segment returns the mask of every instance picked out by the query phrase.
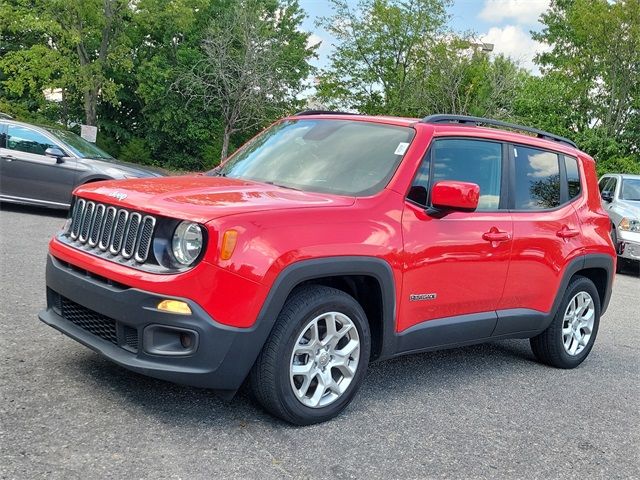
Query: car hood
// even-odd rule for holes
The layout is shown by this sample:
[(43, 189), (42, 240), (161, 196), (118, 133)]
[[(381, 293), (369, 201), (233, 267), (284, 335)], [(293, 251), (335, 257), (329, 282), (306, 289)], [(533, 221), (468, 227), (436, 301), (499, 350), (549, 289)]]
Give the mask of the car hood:
[(636, 201), (618, 200), (615, 204), (613, 208), (618, 214), (628, 218), (635, 219), (640, 219), (640, 202)]
[(224, 216), (253, 211), (330, 206), (350, 206), (356, 201), (354, 197), (342, 196), (298, 191), (252, 181), (219, 177), (197, 176), (172, 177), (137, 179), (91, 183), (78, 187), (75, 192), (79, 196), (101, 202), (163, 216), (188, 220), (203, 223)]
[(122, 161), (114, 159), (81, 159), (81, 161), (86, 161), (90, 163), (92, 167), (110, 176), (117, 177), (124, 175), (131, 177), (141, 178), (167, 176), (167, 172), (159, 168), (141, 165)]

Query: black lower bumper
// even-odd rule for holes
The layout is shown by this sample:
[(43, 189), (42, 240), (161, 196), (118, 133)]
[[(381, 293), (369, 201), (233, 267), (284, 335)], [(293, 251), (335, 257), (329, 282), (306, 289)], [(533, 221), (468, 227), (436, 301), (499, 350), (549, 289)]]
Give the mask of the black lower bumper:
[[(46, 270), (47, 294), (47, 307), (38, 317), (45, 323), (128, 369), (149, 376), (182, 384), (231, 391), (237, 390), (247, 376), (266, 338), (264, 329), (239, 329), (217, 323), (197, 304), (189, 299), (172, 297), (186, 302), (191, 307), (192, 315), (181, 315), (157, 310), (158, 302), (169, 297), (110, 283), (105, 279), (78, 270), (49, 255)], [(191, 339), (191, 348), (172, 348), (172, 332), (185, 332)]]

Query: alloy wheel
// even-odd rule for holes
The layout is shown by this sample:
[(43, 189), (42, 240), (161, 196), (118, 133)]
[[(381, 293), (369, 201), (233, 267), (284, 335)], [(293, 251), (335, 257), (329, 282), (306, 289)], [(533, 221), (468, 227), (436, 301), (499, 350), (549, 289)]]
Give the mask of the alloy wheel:
[(305, 325), (294, 345), (290, 363), (290, 383), (296, 398), (304, 405), (313, 408), (320, 408), (331, 404), (341, 397), (352, 382), (358, 368), (360, 353), (360, 341), (357, 328), (352, 320), (341, 312), (326, 312), (316, 317)]
[(562, 329), (562, 337), (565, 350), (569, 355), (574, 356), (580, 354), (588, 344), (593, 331), (595, 314), (595, 306), (591, 295), (584, 291), (580, 291), (569, 302), (565, 311)]

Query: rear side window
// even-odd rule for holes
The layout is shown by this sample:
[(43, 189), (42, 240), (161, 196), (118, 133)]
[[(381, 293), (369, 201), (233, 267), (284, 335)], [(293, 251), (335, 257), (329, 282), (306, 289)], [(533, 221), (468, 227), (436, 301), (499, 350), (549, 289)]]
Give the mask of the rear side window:
[(500, 200), (500, 190), (502, 174), (502, 144), (493, 142), (462, 139), (444, 139), (435, 141), (432, 172), (432, 185), (438, 181), (449, 180), (454, 180), (474, 183), (480, 186), (480, 196), (477, 211), (498, 209)]
[(33, 130), (18, 126), (8, 125), (7, 148), (14, 150), (33, 154), (44, 155), (47, 148), (56, 147), (56, 145), (45, 136)]
[(514, 148), (515, 164), (515, 210), (540, 210), (556, 208), (560, 205), (560, 183), (559, 158), (557, 154), (534, 148), (518, 146)]
[(568, 196), (570, 200), (578, 197), (581, 191), (579, 172), (578, 168), (577, 159), (572, 157), (565, 156), (564, 158), (566, 173), (568, 192)]

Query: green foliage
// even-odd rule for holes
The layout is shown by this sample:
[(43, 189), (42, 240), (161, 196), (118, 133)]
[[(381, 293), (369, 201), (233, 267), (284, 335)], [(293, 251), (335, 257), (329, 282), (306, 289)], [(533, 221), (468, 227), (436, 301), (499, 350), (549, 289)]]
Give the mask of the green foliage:
[(611, 173), (613, 172), (618, 173), (635, 174), (640, 175), (640, 161), (638, 161), (637, 157), (632, 157), (629, 156), (625, 157), (611, 157), (597, 162), (596, 166), (598, 177), (606, 173)]
[(120, 160), (136, 163), (147, 164), (151, 164), (152, 160), (149, 146), (145, 140), (141, 138), (133, 137), (120, 149), (119, 156)]
[(543, 78), (531, 79), (519, 95), (517, 113), (519, 117), (544, 128), (567, 135), (577, 140), (579, 146), (596, 158), (600, 173), (621, 167), (629, 171), (636, 169), (640, 162), (640, 2), (636, 0), (621, 0), (614, 2), (603, 0), (554, 0), (546, 13), (542, 15), (543, 31), (533, 34), (533, 38), (548, 44), (551, 50), (539, 55), (537, 59), (542, 68)]
[(505, 117), (511, 113), (513, 92), (527, 76), (515, 63), (501, 55), (492, 60), (471, 37), (457, 35), (446, 30), (448, 0), (361, 0), (356, 13), (345, 0), (333, 0), (334, 15), (320, 22), (341, 41), (330, 59), (332, 64), (320, 76), (317, 99), (329, 106), (337, 106), (371, 114), (390, 114), (419, 117), (432, 113), (447, 113)]
[[(280, 79), (291, 94), (288, 102), (270, 110), (260, 125), (234, 132), (228, 139), (231, 150), (243, 142), (265, 123), (297, 107), (294, 96), (311, 70), (308, 61), (313, 55), (313, 49), (306, 49), (307, 34), (300, 27), (304, 14), (295, 0), (137, 0), (133, 9), (129, 0), (0, 0), (0, 110), (23, 120), (38, 123), (55, 123), (67, 126), (83, 123), (97, 123), (99, 130), (97, 143), (112, 154), (132, 161), (156, 164), (174, 169), (201, 170), (219, 163), (225, 127), (218, 104), (206, 109), (195, 103), (189, 104), (179, 90), (172, 87), (182, 75), (203, 59), (203, 41), (222, 19), (242, 7), (260, 19), (271, 32), (288, 67)], [(58, 104), (45, 100), (43, 89), (62, 88), (63, 101)]]
[[(211, 168), (260, 129), (282, 115), (303, 107), (296, 96), (313, 70), (309, 63), (316, 50), (307, 46), (309, 34), (300, 29), (305, 14), (296, 0), (136, 0), (134, 9), (130, 0), (0, 0), (0, 111), (29, 122), (78, 128), (79, 123), (98, 123), (98, 145), (119, 158), (181, 170), (201, 170)], [(485, 53), (472, 34), (450, 32), (446, 10), (451, 0), (360, 0), (355, 8), (352, 1), (331, 0), (334, 15), (319, 21), (338, 41), (327, 69), (319, 73), (316, 99), (326, 107), (355, 110), (365, 113), (420, 117), (433, 113), (456, 113), (509, 119), (571, 138), (597, 161), (598, 172), (613, 171), (636, 172), (640, 171), (640, 0), (552, 0), (549, 10), (542, 16), (543, 29), (532, 36), (549, 46), (537, 59), (542, 75), (530, 75), (508, 58)], [(45, 89), (62, 89), (62, 103), (46, 101)]]

